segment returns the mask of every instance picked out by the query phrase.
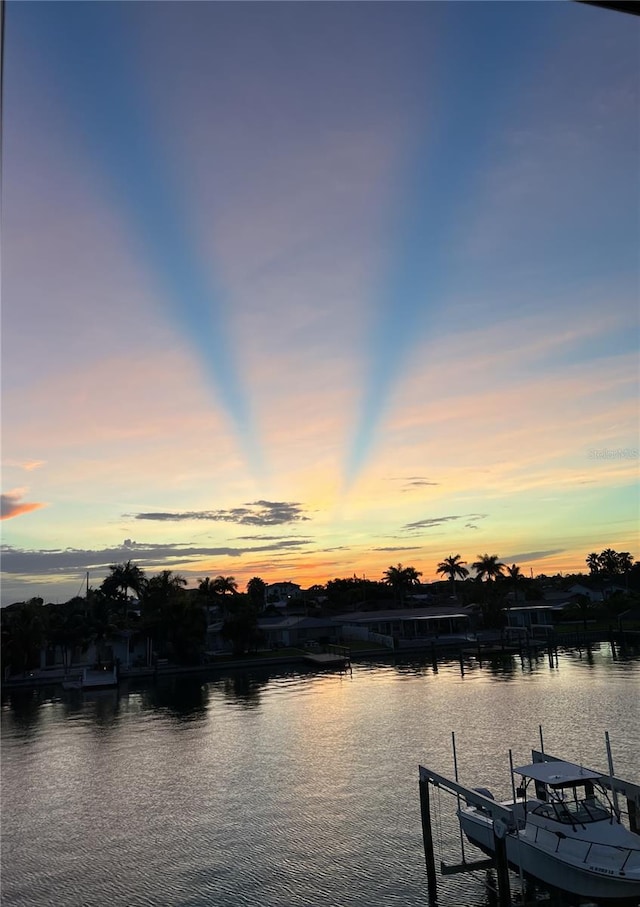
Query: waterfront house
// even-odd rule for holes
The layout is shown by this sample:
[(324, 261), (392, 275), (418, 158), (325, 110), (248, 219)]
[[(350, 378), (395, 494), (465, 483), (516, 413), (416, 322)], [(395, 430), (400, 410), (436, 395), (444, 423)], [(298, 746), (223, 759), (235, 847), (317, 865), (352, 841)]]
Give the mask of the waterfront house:
[(553, 619), (554, 605), (545, 603), (529, 603), (514, 605), (505, 611), (507, 623), (505, 628), (507, 635), (520, 635), (529, 638), (535, 637), (545, 639), (553, 629), (554, 624)]
[(340, 623), (332, 618), (322, 618), (308, 617), (301, 615), (280, 615), (270, 618), (265, 617), (258, 620), (258, 629), (263, 636), (264, 642), (268, 647), (275, 648), (294, 646), (302, 646), (311, 641), (320, 643), (337, 641), (340, 637), (341, 631)]
[(601, 583), (597, 580), (593, 585), (573, 584), (567, 591), (567, 596), (574, 600), (579, 596), (583, 596), (589, 599), (591, 603), (599, 603), (604, 601), (617, 593), (625, 593), (625, 588), (617, 584), (611, 582)]
[(301, 586), (292, 582), (287, 581), (278, 583), (268, 584), (266, 590), (266, 602), (278, 608), (284, 608), (292, 601), (301, 598)]
[(391, 648), (408, 648), (435, 643), (442, 643), (466, 640), (471, 628), (471, 615), (465, 608), (441, 605), (425, 608), (395, 609), (383, 611), (357, 612), (339, 615), (336, 619), (341, 622), (343, 634), (346, 638), (354, 638)]
[(602, 587), (596, 588), (580, 584), (574, 584), (567, 590), (566, 594), (569, 599), (579, 596), (583, 596), (588, 599), (591, 603), (598, 602), (602, 602), (604, 598)]
[(150, 640), (131, 631), (121, 630), (113, 633), (99, 644), (91, 642), (83, 646), (63, 647), (59, 645), (45, 645), (40, 648), (38, 656), (31, 673), (42, 677), (50, 675), (53, 679), (68, 672), (76, 674), (79, 670), (99, 664), (103, 665), (118, 664), (123, 668), (145, 665), (150, 662), (151, 655)]

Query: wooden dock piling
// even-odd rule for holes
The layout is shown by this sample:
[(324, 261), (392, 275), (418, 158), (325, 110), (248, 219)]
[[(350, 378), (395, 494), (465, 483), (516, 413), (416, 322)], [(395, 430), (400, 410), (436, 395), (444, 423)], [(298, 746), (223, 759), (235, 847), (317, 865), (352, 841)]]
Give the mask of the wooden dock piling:
[(494, 820), (493, 834), (494, 842), (495, 864), (497, 879), (499, 907), (512, 907), (506, 844), (507, 826), (502, 819)]
[(419, 782), (420, 800), (423, 838), (427, 877), (429, 900), (431, 907), (437, 904), (437, 877), (436, 872), (432, 829), (431, 822), (430, 804), (429, 781), (423, 778), (421, 773)]
[(448, 793), (464, 797), (466, 801), (479, 804), (491, 814), (494, 820), (494, 832), (497, 842), (494, 856), (487, 860), (468, 862), (463, 858), (462, 863), (447, 866), (442, 862), (441, 867), (443, 875), (470, 871), (494, 865), (496, 869), (499, 907), (512, 907), (505, 839), (512, 820), (512, 814), (509, 809), (478, 791), (464, 786), (419, 765), (419, 781), (422, 827), (430, 906), (437, 905), (437, 881), (431, 820), (429, 785), (433, 784)]

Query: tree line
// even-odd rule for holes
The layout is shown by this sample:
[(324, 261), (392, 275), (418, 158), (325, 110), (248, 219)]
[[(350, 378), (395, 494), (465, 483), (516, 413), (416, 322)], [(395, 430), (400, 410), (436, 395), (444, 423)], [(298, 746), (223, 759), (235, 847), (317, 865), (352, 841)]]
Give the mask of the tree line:
[(94, 645), (98, 665), (109, 660), (109, 642), (118, 635), (127, 639), (146, 640), (157, 657), (166, 657), (177, 663), (199, 663), (205, 648), (210, 609), (223, 617), (223, 634), (237, 650), (243, 650), (255, 642), (257, 616), (264, 602), (266, 583), (257, 576), (250, 580), (245, 593), (238, 593), (238, 585), (232, 576), (204, 577), (195, 590), (187, 590), (187, 580), (181, 575), (167, 569), (149, 578), (137, 564), (129, 562), (110, 566), (108, 575), (97, 589), (88, 589), (85, 597), (77, 596), (65, 602), (44, 604), (43, 598), (34, 598), (2, 608), (2, 662), (4, 670), (23, 672), (39, 665), (40, 652), (45, 647), (55, 658), (58, 654), (66, 671), (72, 666), (73, 659)]
[[(131, 561), (111, 566), (108, 574), (97, 589), (87, 589), (86, 597), (77, 596), (64, 603), (45, 603), (38, 597), (2, 608), (2, 664), (14, 674), (38, 666), (41, 648), (48, 648), (55, 658), (58, 653), (66, 670), (71, 667), (74, 658), (94, 644), (98, 663), (109, 658), (109, 642), (118, 634), (147, 641), (157, 657), (167, 657), (176, 663), (197, 664), (205, 651), (207, 627), (213, 614), (223, 623), (221, 632), (237, 656), (261, 644), (258, 615), (278, 613), (267, 597), (268, 585), (258, 576), (249, 580), (242, 594), (233, 575), (201, 578), (196, 588), (188, 590), (185, 577), (168, 569), (148, 578), (143, 569)], [(497, 555), (482, 554), (468, 566), (459, 554), (452, 554), (437, 564), (436, 573), (448, 582), (448, 600), (462, 604), (480, 603), (487, 625), (498, 624), (509, 590), (512, 602), (541, 599), (544, 575), (527, 579), (517, 564), (505, 565)], [(306, 602), (329, 613), (392, 605), (402, 607), (414, 603), (421, 588), (421, 570), (399, 564), (387, 568), (378, 582), (361, 577), (336, 578), (310, 587), (304, 594)], [(640, 566), (628, 552), (617, 552), (609, 548), (599, 553), (591, 552), (585, 559), (592, 579), (600, 586), (619, 579), (628, 589), (631, 576), (640, 583)]]

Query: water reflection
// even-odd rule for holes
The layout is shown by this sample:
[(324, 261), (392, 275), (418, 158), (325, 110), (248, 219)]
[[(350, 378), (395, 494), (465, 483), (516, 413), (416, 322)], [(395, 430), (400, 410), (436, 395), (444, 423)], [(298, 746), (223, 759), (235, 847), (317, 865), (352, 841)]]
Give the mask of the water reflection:
[(582, 648), (578, 648), (578, 656), (580, 660), (584, 660), (586, 664), (592, 666), (595, 664), (593, 648), (591, 646), (587, 646), (584, 650)]
[(86, 718), (88, 725), (98, 727), (101, 731), (108, 730), (116, 723), (120, 709), (120, 693), (118, 689), (109, 689), (107, 690), (93, 690), (83, 691), (79, 690), (65, 691), (62, 695), (61, 701), (65, 716), (69, 718), (80, 717)]
[[(9, 690), (3, 702), (3, 905), (10, 907), (51, 907), (51, 890), (62, 891), (64, 903), (143, 907), (153, 904), (229, 907), (372, 907), (420, 907), (428, 902), (415, 774), (418, 762), (451, 773), (450, 733), (456, 731), (460, 777), (465, 786), (487, 785), (499, 796), (508, 796), (507, 746), (521, 763), (537, 743), (537, 726), (543, 723), (547, 750), (599, 767), (605, 749), (597, 737), (606, 727), (611, 731), (617, 774), (635, 779), (640, 735), (637, 693), (640, 662), (614, 660), (607, 647), (592, 649), (592, 663), (575, 649), (552, 667), (545, 656), (478, 661), (472, 654), (461, 664), (456, 652), (433, 663), (432, 653), (354, 663), (353, 675), (280, 668), (168, 676), (130, 681), (106, 694), (62, 693), (58, 690)], [(440, 907), (487, 907), (491, 902), (481, 871), (438, 879)], [(460, 843), (455, 800), (437, 796), (437, 856), (450, 862)], [(514, 905), (520, 881), (513, 876)]]
[(426, 662), (422, 659), (416, 658), (411, 660), (398, 660), (393, 665), (394, 670), (399, 674), (403, 674), (417, 676), (429, 676), (438, 673), (438, 666), (437, 661)]
[(169, 714), (179, 721), (202, 721), (206, 719), (209, 696), (208, 688), (199, 675), (173, 675), (175, 676), (157, 678), (152, 686), (146, 687), (142, 691), (142, 705), (144, 709), (152, 711), (158, 710)]
[(239, 674), (225, 678), (223, 684), (224, 697), (234, 705), (238, 705), (243, 709), (254, 709), (259, 706), (261, 698), (261, 687), (265, 685), (258, 682), (250, 674)]
[(448, 673), (457, 672), (460, 676), (484, 674), (500, 681), (516, 680), (519, 676), (540, 673), (547, 670), (558, 670), (558, 652), (530, 651), (525, 653), (497, 652), (483, 654), (479, 657), (475, 654), (460, 654), (457, 658), (448, 653), (432, 653), (428, 655), (417, 655), (413, 658), (403, 657), (381, 661), (379, 658), (366, 664), (362, 662), (357, 666), (361, 669), (386, 667), (401, 675), (420, 676), (426, 677), (437, 676), (442, 669)]
[(2, 703), (3, 718), (9, 717), (21, 736), (28, 737), (36, 733), (42, 717), (41, 706), (49, 700), (50, 696), (43, 688), (25, 689), (21, 688), (3, 692)]
[(635, 663), (640, 655), (640, 645), (621, 644), (611, 641), (606, 643), (588, 643), (583, 645), (559, 646), (555, 657), (559, 653), (566, 658), (580, 662), (588, 666), (595, 666), (620, 662), (625, 663)]

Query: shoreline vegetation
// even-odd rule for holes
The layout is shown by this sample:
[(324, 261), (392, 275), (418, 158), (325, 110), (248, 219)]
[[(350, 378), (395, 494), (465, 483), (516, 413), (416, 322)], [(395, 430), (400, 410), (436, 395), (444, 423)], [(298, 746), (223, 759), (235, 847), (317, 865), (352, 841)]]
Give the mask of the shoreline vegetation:
[[(430, 658), (435, 666), (438, 660), (461, 660), (473, 657), (481, 662), (518, 656), (524, 660), (540, 657), (553, 657), (559, 648), (587, 649), (602, 643), (611, 645), (614, 655), (629, 650), (640, 651), (640, 619), (624, 630), (607, 627), (578, 628), (572, 623), (557, 626), (547, 641), (535, 640), (530, 646), (509, 644), (501, 634), (489, 632), (467, 640), (431, 640), (413, 648), (396, 651), (352, 640), (343, 664), (326, 665), (314, 664), (308, 660), (310, 652), (301, 647), (293, 646), (253, 653), (239, 657), (229, 653), (218, 655), (206, 662), (195, 664), (157, 663), (153, 666), (123, 668), (120, 672), (117, 685), (140, 679), (156, 679), (179, 675), (198, 675), (209, 676), (234, 671), (243, 671), (276, 667), (305, 668), (307, 673), (350, 671), (353, 662), (376, 660), (393, 662), (416, 658)], [(35, 669), (22, 675), (12, 675), (5, 678), (1, 688), (6, 690), (61, 686), (65, 680), (86, 666), (79, 664), (70, 672), (60, 668)], [(85, 693), (94, 694), (97, 690), (87, 689)]]
[[(85, 596), (77, 596), (67, 602), (46, 604), (38, 597), (2, 608), (2, 674), (5, 686), (76, 681), (84, 668), (92, 673), (117, 670), (118, 678), (312, 662), (320, 669), (354, 657), (407, 655), (413, 652), (458, 651), (484, 643), (502, 651), (522, 651), (562, 644), (568, 632), (609, 639), (621, 632), (637, 633), (640, 629), (640, 566), (629, 553), (609, 549), (586, 556), (589, 574), (525, 577), (517, 565), (506, 566), (496, 555), (482, 554), (471, 565), (474, 577), (459, 554), (449, 556), (436, 566), (440, 581), (422, 584), (417, 568), (400, 564), (387, 568), (378, 582), (361, 577), (338, 578), (303, 590), (293, 582), (270, 584), (254, 576), (241, 593), (233, 576), (206, 577), (192, 590), (183, 576), (168, 570), (147, 578), (143, 569), (131, 562), (112, 565), (98, 589), (87, 587)], [(527, 607), (539, 615), (517, 640), (511, 614)], [(348, 647), (341, 653), (328, 654), (338, 646)], [(413, 627), (407, 638), (404, 626)]]

